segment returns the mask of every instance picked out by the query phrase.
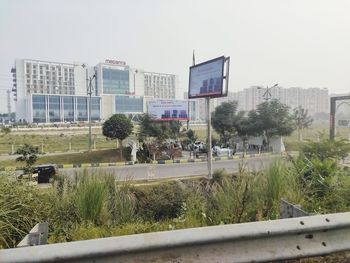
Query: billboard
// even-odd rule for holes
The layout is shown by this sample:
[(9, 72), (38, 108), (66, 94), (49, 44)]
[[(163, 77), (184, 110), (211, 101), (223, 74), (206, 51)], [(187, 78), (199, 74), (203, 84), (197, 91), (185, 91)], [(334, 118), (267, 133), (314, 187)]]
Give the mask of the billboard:
[(223, 56), (200, 64), (198, 64), (190, 67), (189, 86), (189, 91), (188, 98), (214, 97), (220, 97), (226, 95), (223, 91), (224, 67), (225, 62), (226, 58)]
[(148, 101), (148, 114), (152, 116), (155, 120), (163, 121), (176, 120), (189, 120), (188, 113), (188, 101), (182, 100), (156, 100), (152, 101)]

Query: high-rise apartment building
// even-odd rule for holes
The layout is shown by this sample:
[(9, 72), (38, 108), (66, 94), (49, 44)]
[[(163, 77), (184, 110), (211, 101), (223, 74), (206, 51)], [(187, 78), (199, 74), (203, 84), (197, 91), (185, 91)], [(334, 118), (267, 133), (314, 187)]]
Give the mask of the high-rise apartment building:
[(176, 97), (176, 87), (178, 87), (178, 78), (176, 75), (161, 73), (147, 72), (143, 72), (144, 78), (144, 92), (145, 96), (148, 96), (156, 98), (169, 99), (175, 99)]
[[(269, 90), (271, 94), (271, 99), (278, 99), (282, 103), (286, 104), (292, 109), (300, 106), (308, 110), (309, 115), (313, 115), (317, 113), (329, 113), (329, 97), (327, 88), (305, 88), (297, 87), (285, 88), (277, 86)], [(232, 100), (238, 100), (238, 110), (249, 111), (255, 109), (260, 104), (265, 101), (264, 92), (265, 94), (266, 89), (262, 87), (257, 86), (253, 86), (234, 93), (230, 93), (228, 97)]]

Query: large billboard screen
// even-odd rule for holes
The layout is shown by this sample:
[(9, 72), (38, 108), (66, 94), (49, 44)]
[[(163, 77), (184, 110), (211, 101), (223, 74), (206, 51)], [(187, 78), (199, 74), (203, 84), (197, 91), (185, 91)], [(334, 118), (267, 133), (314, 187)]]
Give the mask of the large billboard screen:
[(188, 113), (188, 101), (180, 100), (156, 100), (152, 101), (148, 101), (148, 114), (152, 116), (155, 120), (163, 121), (176, 120), (189, 120)]
[(219, 97), (223, 95), (223, 87), (224, 69), (225, 57), (223, 56), (218, 58), (190, 67), (189, 86), (189, 98), (214, 97)]

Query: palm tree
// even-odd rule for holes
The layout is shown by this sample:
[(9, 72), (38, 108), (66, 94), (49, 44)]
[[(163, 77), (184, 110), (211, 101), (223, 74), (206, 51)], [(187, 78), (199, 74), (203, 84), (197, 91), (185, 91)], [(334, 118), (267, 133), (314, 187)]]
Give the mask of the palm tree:
[(302, 142), (303, 140), (303, 133), (302, 135), (303, 129), (310, 127), (313, 121), (313, 118), (308, 115), (308, 110), (305, 109), (300, 106), (293, 110), (294, 112), (293, 116), (296, 127), (297, 127), (298, 133), (299, 142)]

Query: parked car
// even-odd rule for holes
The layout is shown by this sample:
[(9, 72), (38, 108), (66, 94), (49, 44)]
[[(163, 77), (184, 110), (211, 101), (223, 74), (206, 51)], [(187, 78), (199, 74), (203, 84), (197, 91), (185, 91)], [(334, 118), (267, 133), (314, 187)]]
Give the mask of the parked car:
[(223, 156), (227, 156), (230, 157), (234, 155), (234, 153), (233, 149), (229, 148), (222, 148), (218, 146), (214, 146), (212, 151), (213, 155), (219, 157)]
[(53, 164), (42, 164), (44, 165), (39, 165), (34, 168), (33, 174), (36, 175), (37, 175), (37, 180), (38, 184), (43, 183), (49, 183), (51, 178), (52, 178), (56, 175), (57, 171), (57, 165)]

